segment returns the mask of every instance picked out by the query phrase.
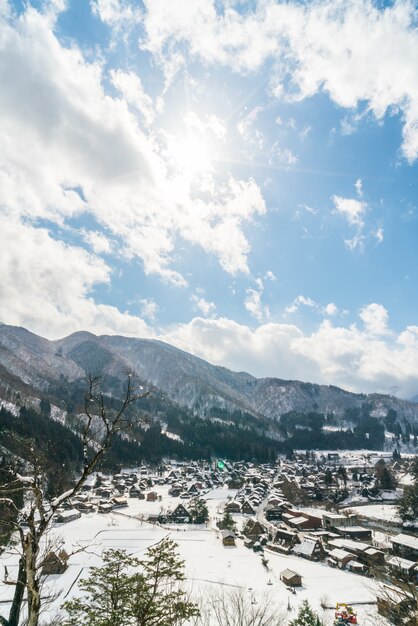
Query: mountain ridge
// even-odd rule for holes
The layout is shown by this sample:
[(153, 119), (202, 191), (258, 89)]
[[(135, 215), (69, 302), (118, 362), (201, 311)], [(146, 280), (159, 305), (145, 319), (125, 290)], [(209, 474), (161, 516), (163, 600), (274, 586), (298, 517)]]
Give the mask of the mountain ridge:
[(395, 410), (400, 418), (418, 425), (418, 404), (384, 394), (371, 394), (355, 393), (330, 385), (320, 385), (303, 381), (279, 379), (274, 377), (258, 378), (246, 372), (235, 372), (225, 367), (213, 365), (202, 359), (172, 345), (155, 339), (131, 338), (118, 335), (96, 335), (87, 331), (78, 331), (58, 340), (49, 340), (39, 336), (25, 328), (1, 324), (0, 329), (0, 365), (5, 372), (19, 380), (36, 394), (47, 394), (59, 383), (80, 383), (89, 374), (103, 376), (109, 393), (120, 396), (128, 372), (134, 373), (142, 382), (154, 387), (176, 404), (203, 416), (214, 407), (228, 411), (241, 410), (260, 418), (279, 420), (282, 415), (290, 411), (330, 413), (342, 419), (347, 411), (360, 408), (365, 404), (371, 404), (371, 414), (382, 419), (390, 409)]

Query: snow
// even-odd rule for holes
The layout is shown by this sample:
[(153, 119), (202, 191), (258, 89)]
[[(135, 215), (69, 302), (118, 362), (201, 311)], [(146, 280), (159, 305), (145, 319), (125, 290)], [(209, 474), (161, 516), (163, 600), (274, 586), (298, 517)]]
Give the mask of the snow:
[[(149, 513), (158, 513), (161, 507), (173, 509), (179, 501), (187, 506), (188, 500), (168, 497), (168, 486), (155, 486), (155, 490), (161, 495), (161, 501), (149, 502), (145, 500), (128, 499), (129, 507), (118, 513), (82, 515), (80, 519), (53, 528), (48, 538), (49, 542), (54, 538), (57, 549), (63, 547), (71, 555), (68, 568), (61, 576), (49, 576), (45, 582), (43, 594), (47, 596), (58, 593), (57, 597), (48, 608), (46, 616), (55, 614), (63, 602), (78, 594), (77, 580), (87, 576), (90, 567), (100, 565), (102, 551), (111, 548), (121, 548), (139, 556), (149, 547), (168, 535), (178, 544), (181, 557), (185, 560), (187, 582), (194, 597), (207, 597), (221, 588), (239, 587), (250, 597), (259, 598), (269, 591), (278, 609), (285, 613), (288, 620), (294, 618), (302, 601), (306, 599), (327, 623), (331, 624), (336, 601), (351, 602), (358, 612), (360, 626), (374, 626), (376, 615), (374, 592), (372, 581), (356, 574), (331, 568), (325, 564), (312, 562), (290, 555), (284, 555), (265, 550), (264, 557), (268, 560), (267, 569), (262, 563), (260, 555), (244, 547), (243, 541), (238, 538), (236, 547), (223, 547), (219, 531), (214, 527), (215, 519), (223, 514), (223, 508), (228, 499), (235, 495), (235, 491), (224, 488), (215, 489), (205, 494), (211, 518), (209, 526), (160, 526), (141, 521), (137, 516)], [(294, 570), (303, 577), (303, 585), (292, 595), (280, 580), (280, 573), (285, 569)], [(5, 552), (0, 558), (0, 566), (7, 565), (10, 577), (16, 575), (18, 558), (16, 553)], [(0, 604), (4, 611), (13, 593), (13, 587), (2, 585), (0, 589)], [(329, 610), (325, 611), (319, 606), (325, 597)], [(244, 519), (242, 515), (233, 517), (238, 520)], [(84, 550), (74, 554), (81, 546)], [(386, 623), (379, 617), (379, 624)], [(292, 610), (286, 610), (289, 602)]]
[(15, 416), (18, 417), (20, 413), (20, 408), (16, 405), (13, 403), (0, 399), (0, 408), (4, 408)]
[(357, 514), (358, 516), (370, 519), (374, 519), (380, 521), (384, 520), (384, 521), (396, 523), (401, 524), (400, 518), (398, 517), (396, 505), (390, 504), (372, 504), (370, 505), (349, 507), (351, 508), (349, 510)]

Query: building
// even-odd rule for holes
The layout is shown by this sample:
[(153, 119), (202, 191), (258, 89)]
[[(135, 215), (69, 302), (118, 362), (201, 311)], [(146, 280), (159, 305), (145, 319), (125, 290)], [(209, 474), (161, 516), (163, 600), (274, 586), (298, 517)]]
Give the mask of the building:
[(294, 546), (293, 551), (294, 554), (302, 557), (312, 561), (318, 561), (323, 559), (325, 555), (324, 549), (320, 540), (316, 539), (305, 538), (301, 543)]
[(299, 574), (289, 569), (286, 569), (281, 572), (280, 576), (280, 580), (281, 580), (288, 586), (295, 587), (302, 586), (302, 576)]
[(402, 534), (402, 533), (390, 539), (392, 545), (392, 551), (393, 555), (412, 560), (418, 561), (418, 537), (414, 537), (410, 535)]
[(69, 557), (65, 550), (62, 550), (58, 553), (52, 551), (47, 554), (44, 559), (42, 563), (41, 575), (45, 576), (50, 575), (60, 575), (67, 569), (68, 565), (68, 561)]
[(64, 511), (63, 511), (57, 514), (56, 519), (57, 523), (66, 523), (79, 519), (81, 516), (81, 512), (76, 509), (72, 509)]
[(221, 531), (222, 538), (222, 542), (224, 546), (235, 546), (235, 534), (231, 531), (226, 529)]

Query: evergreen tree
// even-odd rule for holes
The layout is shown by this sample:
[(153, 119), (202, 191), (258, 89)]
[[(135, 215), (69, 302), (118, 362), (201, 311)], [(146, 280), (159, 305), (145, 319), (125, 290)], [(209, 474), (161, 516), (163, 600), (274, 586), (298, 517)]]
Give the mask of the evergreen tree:
[(312, 609), (309, 604), (307, 600), (304, 600), (299, 610), (298, 615), (295, 619), (290, 622), (289, 626), (323, 626), (323, 622), (322, 622), (317, 614)]
[(204, 499), (195, 499), (190, 502), (189, 511), (192, 519), (192, 523), (198, 524), (202, 524), (209, 520), (209, 513), (207, 505)]
[(345, 486), (347, 483), (348, 477), (346, 468), (343, 466), (339, 466), (337, 473), (338, 476), (344, 483)]
[(171, 540), (166, 538), (148, 549), (144, 561), (129, 555), (123, 550), (110, 550), (104, 553), (103, 566), (92, 569), (89, 577), (80, 582), (80, 587), (88, 595), (65, 603), (64, 607), (68, 614), (68, 619), (64, 622), (64, 626), (145, 626), (179, 626), (192, 617), (200, 615), (197, 605), (186, 600), (185, 592), (178, 586), (184, 579), (184, 564), (176, 552), (176, 544)]
[(382, 458), (377, 463), (375, 467), (376, 471), (376, 475), (377, 485), (379, 488), (389, 490), (394, 489), (396, 485), (394, 477), (392, 473)]
[(235, 526), (235, 523), (229, 511), (225, 511), (224, 515), (221, 521), (217, 524), (220, 529), (222, 529), (233, 530)]
[(418, 520), (418, 458), (416, 458), (410, 470), (414, 478), (414, 484), (405, 488), (401, 497), (397, 502), (397, 507), (398, 513), (403, 522)]
[(325, 472), (324, 479), (325, 485), (328, 487), (332, 484), (333, 480), (332, 473), (330, 469), (331, 468), (327, 468)]

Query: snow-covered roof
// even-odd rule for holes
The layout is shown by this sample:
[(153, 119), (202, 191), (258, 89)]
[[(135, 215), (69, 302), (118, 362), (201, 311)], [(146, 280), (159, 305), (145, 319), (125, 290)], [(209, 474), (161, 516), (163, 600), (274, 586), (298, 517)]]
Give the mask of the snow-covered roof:
[(418, 550), (418, 537), (415, 537), (401, 533), (390, 539), (391, 542), (411, 548), (415, 550)]
[(414, 567), (418, 567), (418, 563), (410, 560), (394, 556), (387, 560), (388, 564), (393, 566), (398, 569), (402, 570), (407, 571)]

